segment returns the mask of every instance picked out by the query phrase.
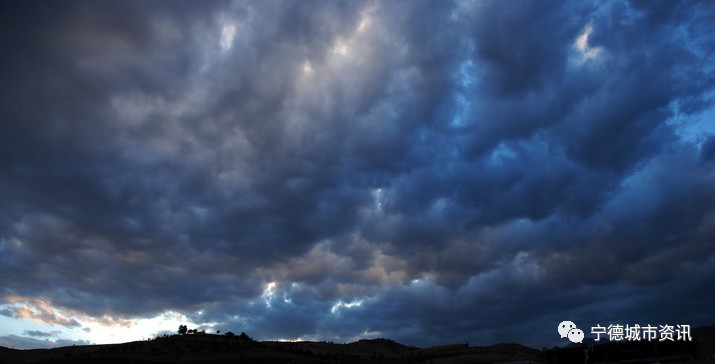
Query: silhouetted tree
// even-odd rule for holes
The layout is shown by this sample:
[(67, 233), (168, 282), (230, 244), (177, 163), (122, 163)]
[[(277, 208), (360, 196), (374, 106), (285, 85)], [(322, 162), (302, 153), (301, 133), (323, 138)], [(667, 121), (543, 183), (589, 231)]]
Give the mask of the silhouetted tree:
[(233, 332), (229, 331), (230, 332), (226, 332), (225, 335), (225, 336), (230, 337), (235, 337), (235, 334)]
[(188, 329), (186, 325), (180, 325), (178, 331), (178, 332), (180, 335), (184, 335), (186, 334)]
[(246, 334), (245, 332), (241, 332), (241, 335), (240, 333), (239, 338), (245, 340), (250, 341), (254, 341), (254, 339), (253, 339)]

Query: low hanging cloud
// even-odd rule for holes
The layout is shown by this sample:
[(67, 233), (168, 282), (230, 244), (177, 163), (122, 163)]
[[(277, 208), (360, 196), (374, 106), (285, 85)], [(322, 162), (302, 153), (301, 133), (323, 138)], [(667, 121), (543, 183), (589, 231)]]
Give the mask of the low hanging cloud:
[[(82, 325), (76, 319), (65, 317), (54, 310), (47, 301), (39, 299), (31, 299), (29, 304), (20, 303), (20, 305), (4, 308), (0, 314), (7, 317), (30, 320), (51, 325), (57, 325), (69, 328), (77, 327)], [(16, 303), (24, 300), (18, 297), (4, 297), (2, 301)]]
[[(72, 329), (90, 321), (127, 328), (135, 320), (177, 311), (207, 328), (240, 330), (260, 339), (350, 340), (378, 335), (417, 345), (462, 342), (480, 344), (513, 341), (536, 346), (551, 345), (554, 325), (568, 317), (581, 326), (612, 321), (664, 324), (711, 324), (712, 287), (715, 250), (714, 136), (705, 117), (712, 116), (715, 81), (712, 28), (715, 10), (710, 2), (539, 2), (469, 1), (432, 3), (398, 1), (310, 2), (157, 2), (2, 4), (3, 88), (0, 134), (0, 314)], [(7, 344), (52, 332), (26, 330), (23, 337), (5, 335)]]
[(27, 330), (22, 333), (27, 336), (46, 338), (50, 337), (54, 337), (62, 333), (60, 332), (62, 331), (54, 331), (48, 332), (37, 330)]
[(25, 348), (48, 349), (66, 346), (81, 345), (90, 345), (91, 342), (84, 340), (58, 339), (53, 341), (48, 339), (42, 340), (25, 336), (11, 335), (6, 335), (4, 336), (0, 336), (0, 345), (12, 348)]

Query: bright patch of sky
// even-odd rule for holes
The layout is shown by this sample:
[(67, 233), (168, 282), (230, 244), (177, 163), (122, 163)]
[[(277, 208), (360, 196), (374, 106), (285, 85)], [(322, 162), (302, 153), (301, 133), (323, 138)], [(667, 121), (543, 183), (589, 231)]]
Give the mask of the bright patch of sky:
[(591, 60), (591, 62), (602, 58), (605, 53), (605, 49), (600, 46), (594, 47), (589, 43), (589, 39), (594, 30), (593, 24), (589, 23), (584, 29), (582, 33), (578, 35), (572, 45), (574, 52), (569, 58), (569, 63), (573, 66), (582, 66)]
[(236, 26), (233, 24), (222, 25), (221, 38), (220, 44), (223, 51), (229, 51), (232, 47), (236, 32)]
[(339, 300), (332, 306), (330, 312), (334, 314), (338, 314), (340, 312), (341, 308), (349, 308), (362, 306), (363, 300), (357, 300), (350, 302), (347, 303), (341, 300)]
[(577, 39), (575, 43), (575, 47), (580, 51), (582, 56), (584, 60), (587, 60), (595, 58), (599, 56), (603, 50), (603, 47), (593, 47), (589, 45), (589, 37), (594, 30), (593, 24), (588, 24), (581, 35)]
[(276, 282), (269, 282), (266, 286), (261, 297), (262, 297), (266, 305), (266, 306), (270, 307), (271, 306), (271, 302), (274, 296), (275, 296), (275, 292)]
[(374, 202), (374, 206), (375, 210), (379, 212), (382, 211), (383, 203), (383, 189), (381, 188), (377, 188), (372, 191), (372, 193)]
[[(84, 340), (94, 344), (104, 344), (117, 343), (141, 340), (152, 338), (163, 332), (175, 332), (182, 323), (191, 327), (210, 326), (216, 323), (194, 323), (183, 314), (167, 311), (153, 317), (133, 319), (112, 322), (107, 319), (100, 319), (89, 317), (67, 317), (68, 319), (77, 321), (79, 325), (70, 327), (49, 323), (36, 319), (0, 315), (0, 325), (3, 329), (3, 335), (27, 336), (27, 332), (36, 332), (47, 333), (47, 337), (39, 338), (50, 343), (63, 339)], [(18, 305), (0, 305), (0, 311), (14, 307)], [(60, 314), (61, 310), (53, 309), (53, 313)]]

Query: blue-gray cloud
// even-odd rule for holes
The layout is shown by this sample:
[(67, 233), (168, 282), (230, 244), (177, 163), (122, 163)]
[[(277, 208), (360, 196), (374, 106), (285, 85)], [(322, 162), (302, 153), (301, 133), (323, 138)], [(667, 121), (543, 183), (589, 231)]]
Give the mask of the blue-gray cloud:
[(62, 332), (58, 331), (54, 331), (48, 332), (37, 330), (26, 330), (22, 333), (25, 335), (35, 337), (40, 337), (45, 338), (52, 337), (56, 336)]
[[(265, 2), (159, 3), (127, 2), (3, 4), (1, 42), (3, 49), (0, 142), (0, 296), (42, 298), (53, 305), (92, 316), (146, 317), (170, 310), (261, 338), (311, 338), (340, 341), (377, 334), (420, 346), (450, 342), (551, 344), (552, 327), (568, 315), (586, 324), (611, 320), (709, 324), (715, 319), (707, 309), (715, 297), (701, 288), (712, 281), (715, 233), (714, 137), (700, 118), (712, 109), (715, 10), (710, 2), (440, 2)], [(671, 302), (676, 295), (685, 299), (665, 309), (657, 302)]]
[(38, 349), (46, 349), (76, 345), (90, 345), (91, 343), (85, 340), (59, 339), (53, 341), (47, 340), (49, 339), (42, 340), (24, 336), (12, 335), (6, 335), (4, 336), (0, 336), (0, 345), (7, 347), (21, 349), (33, 348)]

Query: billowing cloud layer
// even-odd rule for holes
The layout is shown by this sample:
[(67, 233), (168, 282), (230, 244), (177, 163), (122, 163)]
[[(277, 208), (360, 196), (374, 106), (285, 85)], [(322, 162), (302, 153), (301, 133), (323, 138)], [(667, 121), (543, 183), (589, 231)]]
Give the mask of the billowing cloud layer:
[[(3, 316), (44, 322), (67, 328), (81, 326), (80, 317), (112, 324), (173, 311), (211, 327), (246, 331), (259, 338), (348, 340), (379, 335), (418, 346), (463, 341), (478, 344), (512, 341), (533, 345), (553, 344), (555, 324), (567, 317), (585, 327), (595, 323), (713, 324), (715, 271), (715, 134), (712, 98), (715, 90), (714, 41), (715, 8), (711, 2), (557, 2), (464, 1), (446, 2), (381, 1), (218, 2), (135, 2), (5, 3), (2, 10), (2, 96), (0, 100), (0, 292)], [(28, 329), (23, 340), (40, 340), (58, 333)]]

